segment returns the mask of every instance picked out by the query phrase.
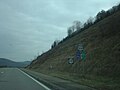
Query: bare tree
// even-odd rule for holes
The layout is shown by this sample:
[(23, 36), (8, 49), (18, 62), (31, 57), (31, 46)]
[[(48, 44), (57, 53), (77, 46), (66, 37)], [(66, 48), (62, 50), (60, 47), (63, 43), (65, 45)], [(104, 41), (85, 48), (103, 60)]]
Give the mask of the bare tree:
[(59, 44), (60, 40), (55, 40), (51, 46), (51, 48), (53, 48), (57, 46)]
[(72, 26), (68, 28), (68, 36), (69, 36), (73, 33), (75, 29), (74, 30), (74, 26)]
[(74, 20), (73, 25), (76, 31), (81, 29), (82, 25), (80, 21), (75, 21)]
[(93, 24), (93, 20), (95, 20), (91, 17), (89, 17), (86, 23), (87, 23), (88, 26), (91, 26)]

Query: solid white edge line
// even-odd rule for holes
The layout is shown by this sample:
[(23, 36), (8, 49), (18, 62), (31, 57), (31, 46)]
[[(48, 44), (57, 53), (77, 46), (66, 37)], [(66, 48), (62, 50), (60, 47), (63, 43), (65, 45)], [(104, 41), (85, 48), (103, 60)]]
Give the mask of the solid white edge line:
[(19, 69), (18, 70), (30, 78), (43, 87), (47, 90), (52, 90), (46, 86), (35, 79), (23, 71)]

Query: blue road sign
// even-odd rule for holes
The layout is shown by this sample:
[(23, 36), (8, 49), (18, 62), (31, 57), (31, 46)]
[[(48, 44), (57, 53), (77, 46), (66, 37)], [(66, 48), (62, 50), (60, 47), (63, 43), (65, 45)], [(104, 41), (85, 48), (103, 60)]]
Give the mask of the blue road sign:
[(77, 59), (80, 60), (81, 58), (81, 54), (80, 50), (77, 50), (76, 55)]

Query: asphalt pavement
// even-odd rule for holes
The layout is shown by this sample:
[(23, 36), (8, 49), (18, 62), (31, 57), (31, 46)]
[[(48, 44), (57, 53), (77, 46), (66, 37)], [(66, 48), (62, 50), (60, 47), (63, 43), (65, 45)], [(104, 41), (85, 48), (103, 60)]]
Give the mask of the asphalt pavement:
[(28, 75), (22, 71), (16, 68), (0, 68), (0, 90), (51, 90), (49, 88), (44, 85)]

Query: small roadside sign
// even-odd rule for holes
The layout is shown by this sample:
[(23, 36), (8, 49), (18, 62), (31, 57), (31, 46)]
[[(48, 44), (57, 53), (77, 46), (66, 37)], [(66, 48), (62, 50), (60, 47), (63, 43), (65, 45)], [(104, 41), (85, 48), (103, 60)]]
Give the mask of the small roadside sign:
[(72, 58), (68, 58), (68, 62), (69, 64), (73, 64), (74, 63), (74, 59)]
[(78, 50), (82, 51), (83, 49), (83, 44), (79, 44), (78, 46)]

